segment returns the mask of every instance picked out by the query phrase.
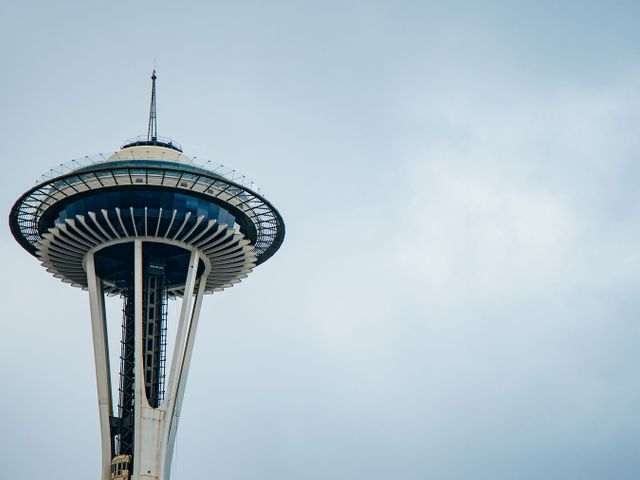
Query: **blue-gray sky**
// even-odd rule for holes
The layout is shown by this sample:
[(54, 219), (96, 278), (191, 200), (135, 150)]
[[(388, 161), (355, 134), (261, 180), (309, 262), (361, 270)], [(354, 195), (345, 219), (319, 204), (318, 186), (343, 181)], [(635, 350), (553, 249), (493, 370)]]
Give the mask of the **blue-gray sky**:
[[(640, 162), (640, 9), (635, 2), (398, 2), (369, 0), (348, 2), (4, 2), (0, 7), (0, 128), (3, 151), (0, 203), (7, 214), (13, 201), (45, 170), (75, 157), (115, 150), (124, 139), (146, 131), (150, 72), (157, 58), (159, 133), (181, 141), (187, 153), (233, 166), (256, 181), (285, 217), (288, 235), (280, 252), (237, 287), (205, 299), (178, 439), (174, 479), (276, 480), (508, 480), (634, 480), (640, 477), (640, 334), (638, 288), (640, 281)], [(0, 340), (1, 417), (0, 458), (3, 474), (14, 478), (92, 478), (98, 478), (99, 446), (96, 397), (86, 294), (52, 278), (13, 241), (5, 221), (1, 231), (3, 310)]]

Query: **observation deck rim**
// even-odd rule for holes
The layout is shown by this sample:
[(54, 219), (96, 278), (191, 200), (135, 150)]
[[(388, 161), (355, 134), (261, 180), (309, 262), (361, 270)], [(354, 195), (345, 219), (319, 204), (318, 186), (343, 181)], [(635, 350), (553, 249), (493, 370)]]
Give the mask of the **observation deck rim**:
[[(285, 228), (283, 218), (273, 204), (260, 193), (247, 186), (229, 179), (208, 169), (194, 165), (194, 170), (187, 165), (176, 162), (150, 159), (146, 160), (126, 160), (114, 162), (100, 161), (86, 167), (81, 167), (64, 174), (53, 177), (36, 184), (20, 196), (12, 206), (9, 219), (9, 225), (12, 233), (17, 242), (32, 255), (36, 256), (36, 251), (42, 236), (37, 227), (37, 223), (43, 212), (52, 207), (55, 203), (74, 196), (73, 194), (55, 201), (45, 209), (40, 209), (47, 199), (51, 198), (50, 194), (42, 193), (41, 199), (33, 195), (48, 188), (61, 192), (53, 185), (61, 182), (69, 186), (68, 180), (78, 176), (81, 183), (86, 184), (79, 176), (94, 175), (97, 179), (97, 174), (118, 171), (126, 171), (131, 180), (133, 170), (143, 170), (147, 179), (150, 171), (154, 173), (172, 172), (181, 174), (180, 178), (185, 174), (197, 177), (190, 189), (176, 185), (159, 185), (133, 182), (87, 189), (83, 191), (98, 191), (106, 188), (129, 187), (149, 187), (160, 190), (167, 189), (189, 192), (202, 196), (218, 197), (193, 189), (195, 182), (203, 178), (217, 182), (227, 183), (227, 188), (233, 187), (253, 197), (259, 204), (252, 208), (263, 208), (263, 214), (270, 215), (275, 223), (275, 232), (270, 236), (271, 240), (263, 252), (257, 253), (259, 265), (271, 257), (280, 247), (284, 240)], [(31, 197), (32, 203), (27, 203)], [(28, 228), (33, 229), (29, 234)], [(258, 221), (253, 224), (262, 224)]]

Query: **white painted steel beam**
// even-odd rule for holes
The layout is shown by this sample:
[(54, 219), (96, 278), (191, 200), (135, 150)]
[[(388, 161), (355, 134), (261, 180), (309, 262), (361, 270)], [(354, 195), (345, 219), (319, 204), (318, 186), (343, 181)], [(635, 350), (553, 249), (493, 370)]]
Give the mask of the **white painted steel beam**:
[(111, 380), (109, 359), (106, 317), (104, 303), (104, 293), (102, 281), (97, 277), (96, 273), (93, 253), (86, 255), (85, 262), (88, 284), (95, 365), (99, 412), (101, 444), (102, 449), (101, 468), (101, 480), (111, 480), (111, 471), (112, 447), (111, 442), (110, 419), (112, 415)]
[[(170, 416), (169, 423), (168, 438), (165, 438), (167, 451), (163, 465), (162, 473), (164, 478), (169, 480), (170, 472), (181, 409), (185, 391), (190, 366), (201, 307), (206, 285), (204, 281), (200, 279), (196, 296), (191, 314), (191, 320), (188, 330), (182, 364), (180, 368), (175, 397), (173, 411), (167, 411)], [(205, 278), (211, 268), (208, 264), (203, 276)]]

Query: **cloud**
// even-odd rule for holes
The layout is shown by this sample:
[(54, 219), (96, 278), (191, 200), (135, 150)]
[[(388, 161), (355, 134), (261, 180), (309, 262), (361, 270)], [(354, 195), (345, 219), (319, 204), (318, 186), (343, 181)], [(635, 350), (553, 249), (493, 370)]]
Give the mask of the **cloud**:
[[(178, 438), (177, 478), (433, 479), (636, 479), (640, 470), (637, 454), (640, 388), (637, 378), (639, 248), (639, 76), (633, 9), (596, 8), (590, 5), (475, 5), (441, 6), (376, 2), (370, 5), (286, 5), (245, 8), (205, 6), (194, 29), (191, 9), (162, 10), (162, 18), (184, 18), (188, 29), (156, 38), (163, 50), (160, 121), (165, 135), (175, 128), (187, 151), (210, 156), (255, 178), (284, 216), (288, 232), (282, 250), (241, 284), (205, 301)], [(0, 382), (9, 387), (0, 399), (7, 429), (0, 457), (8, 475), (27, 479), (67, 470), (70, 451), (79, 478), (96, 474), (99, 455), (87, 296), (54, 280), (16, 246), (5, 225), (3, 241), (5, 306)], [(148, 41), (148, 32), (123, 26), (136, 15), (113, 12), (102, 28), (124, 33), (93, 36), (91, 12), (64, 19), (78, 26), (47, 45), (37, 27), (23, 28), (31, 43), (14, 47), (11, 74), (3, 78), (7, 164), (1, 192), (6, 208), (37, 175), (59, 161), (95, 151), (128, 135), (135, 104), (143, 115), (147, 104), (130, 80), (99, 73), (119, 68), (146, 85), (148, 67), (131, 49)], [(47, 77), (47, 89), (32, 88), (65, 51), (77, 51), (76, 60)], [(109, 305), (116, 333), (120, 306), (115, 298)], [(76, 40), (91, 35), (103, 56)], [(53, 117), (33, 142), (33, 126)], [(117, 58), (124, 64), (106, 69), (104, 58)]]

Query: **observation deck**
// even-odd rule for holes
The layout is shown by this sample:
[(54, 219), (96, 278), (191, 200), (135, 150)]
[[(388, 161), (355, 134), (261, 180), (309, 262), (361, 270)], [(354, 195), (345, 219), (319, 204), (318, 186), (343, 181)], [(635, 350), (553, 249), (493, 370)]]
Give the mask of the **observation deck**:
[[(161, 136), (147, 141), (143, 136), (125, 142), (119, 151), (76, 159), (51, 170), (40, 178), (36, 185), (18, 199), (10, 213), (10, 227), (15, 238), (27, 251), (38, 258), (49, 272), (63, 281), (82, 288), (88, 288), (82, 260), (88, 251), (138, 238), (175, 247), (193, 246), (202, 250), (202, 257), (218, 267), (211, 269), (207, 283), (206, 293), (222, 290), (240, 281), (256, 266), (271, 258), (284, 239), (284, 225), (281, 215), (250, 181), (235, 171), (208, 161), (202, 161), (186, 156), (179, 144)], [(108, 292), (118, 294), (121, 290), (116, 279), (110, 279), (108, 273), (118, 269), (111, 261), (104, 260), (96, 265), (105, 278)], [(180, 295), (183, 281), (175, 281), (172, 292)], [(122, 251), (117, 255), (130, 256)]]

